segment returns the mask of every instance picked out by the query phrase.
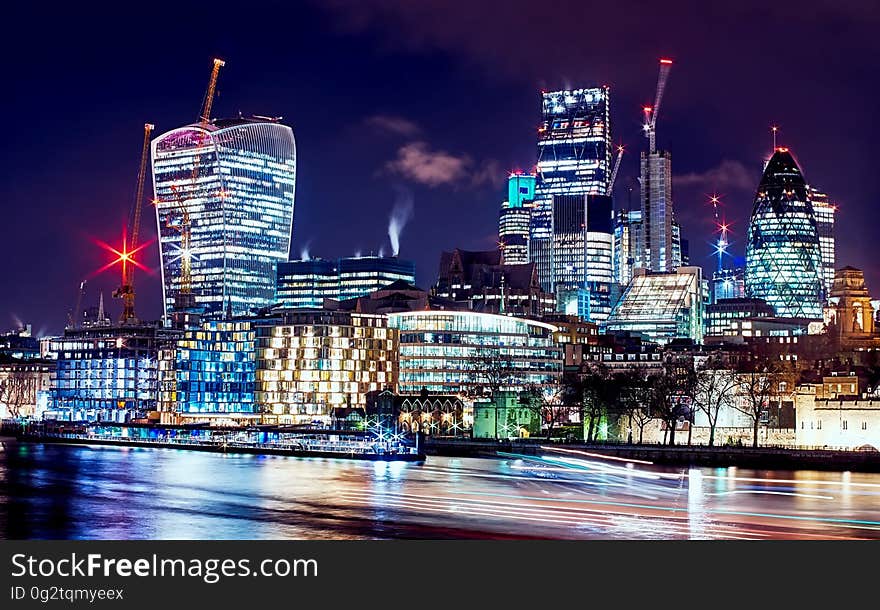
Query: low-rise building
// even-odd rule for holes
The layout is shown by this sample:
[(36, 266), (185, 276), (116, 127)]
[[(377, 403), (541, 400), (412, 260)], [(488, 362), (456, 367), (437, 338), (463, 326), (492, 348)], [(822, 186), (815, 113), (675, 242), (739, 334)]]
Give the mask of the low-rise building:
[(562, 350), (553, 338), (557, 327), (547, 323), (529, 319), (467, 311), (429, 311), (394, 312), (388, 315), (389, 326), (400, 332), (399, 371), (399, 386), (401, 394), (419, 394), (423, 389), (433, 393), (472, 396), (489, 395), (499, 390), (520, 390), (530, 386), (545, 388), (558, 385), (562, 372)]

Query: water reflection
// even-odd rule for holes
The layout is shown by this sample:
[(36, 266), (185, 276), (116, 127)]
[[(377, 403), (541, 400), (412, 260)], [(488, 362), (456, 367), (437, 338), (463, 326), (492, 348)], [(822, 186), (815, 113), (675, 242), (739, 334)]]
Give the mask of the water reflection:
[(607, 462), (592, 456), (552, 456), (497, 459), (431, 458), (424, 464), (217, 454), (144, 448), (82, 447), (20, 444), (0, 456), (0, 537), (24, 539), (53, 538), (136, 539), (527, 538), (880, 538), (880, 475), (852, 473), (748, 471), (732, 468), (686, 470)]

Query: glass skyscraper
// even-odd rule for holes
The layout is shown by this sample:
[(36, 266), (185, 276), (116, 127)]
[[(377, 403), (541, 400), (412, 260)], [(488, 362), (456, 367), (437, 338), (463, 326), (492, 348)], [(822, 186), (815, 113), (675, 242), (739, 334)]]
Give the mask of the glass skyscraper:
[[(276, 264), (288, 260), (293, 220), (296, 158), (294, 137), (291, 128), (271, 119), (240, 118), (213, 121), (209, 124), (193, 124), (164, 133), (152, 142), (152, 165), (161, 259), (165, 315), (175, 310), (175, 303), (201, 309), (205, 316), (217, 318), (229, 311), (234, 315), (246, 314), (275, 302)], [(191, 270), (189, 282), (182, 281), (186, 260), (190, 261)], [(185, 247), (184, 232), (189, 233), (189, 248)], [(189, 289), (191, 297), (181, 298)]]
[(757, 191), (749, 226), (746, 255), (746, 290), (749, 297), (765, 299), (774, 309), (778, 317), (816, 319), (822, 319), (823, 295), (822, 259), (816, 221), (805, 180), (798, 165), (787, 148), (777, 148), (767, 165)]
[(542, 124), (539, 130), (537, 172), (534, 207), (532, 211), (529, 249), (531, 262), (536, 263), (540, 282), (546, 292), (554, 292), (552, 264), (552, 224), (554, 196), (589, 195), (606, 195), (612, 168), (612, 154), (610, 124), (610, 92), (608, 87), (593, 88), (544, 92), (542, 99)]
[(810, 186), (809, 193), (817, 224), (817, 231), (819, 239), (822, 259), (822, 271), (824, 290), (824, 296), (826, 301), (830, 296), (834, 281), (836, 269), (834, 229), (835, 215), (838, 207), (829, 200), (828, 195)]

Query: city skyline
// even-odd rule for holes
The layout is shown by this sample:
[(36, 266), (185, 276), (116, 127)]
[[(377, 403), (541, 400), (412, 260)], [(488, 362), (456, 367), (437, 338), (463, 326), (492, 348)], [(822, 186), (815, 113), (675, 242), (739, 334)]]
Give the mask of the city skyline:
[[(706, 78), (705, 66), (691, 44), (652, 42), (572, 68), (571, 58), (543, 71), (528, 63), (520, 76), (501, 69), (484, 83), (487, 66), (471, 62), (466, 44), (459, 48), (435, 35), (427, 46), (382, 49), (382, 39), (408, 15), (406, 7), (377, 15), (367, 6), (354, 9), (361, 19), (340, 29), (346, 18), (340, 4), (325, 12), (305, 5), (303, 23), (321, 26), (291, 51), (316, 39), (337, 41), (344, 49), (323, 55), (316, 66), (303, 62), (284, 72), (284, 55), (262, 64), (256, 56), (272, 48), (268, 41), (213, 39), (207, 48), (184, 48), (145, 58), (136, 42), (149, 31), (136, 29), (130, 43), (120, 43), (118, 58), (107, 59), (99, 44), (71, 48), (71, 68), (58, 78), (56, 105), (63, 107), (67, 130), (54, 140), (49, 162), (33, 163), (33, 155), (8, 156), (1, 189), (14, 218), (3, 233), (9, 259), (25, 252), (37, 252), (10, 267), (2, 327), (31, 322), (38, 333), (59, 332), (82, 279), (109, 261), (93, 240), (112, 242), (121, 237), (133, 192), (139, 134), (143, 121), (155, 122), (158, 134), (195, 120), (212, 53), (227, 60), (214, 115), (283, 114), (296, 133), (303, 178), (299, 181), (291, 259), (305, 249), (329, 258), (389, 248), (384, 231), (399, 187), (412, 193), (416, 212), (401, 237), (401, 256), (415, 261), (424, 288), (434, 281), (438, 253), (454, 247), (484, 249), (494, 245), (498, 203), (503, 197), (508, 169), (531, 169), (541, 86), (611, 86), (616, 141), (628, 147), (615, 196), (625, 206), (644, 141), (639, 132), (639, 109), (653, 86), (656, 57), (668, 54), (676, 60), (675, 83), (664, 100), (660, 143), (674, 153), (676, 214), (691, 245), (691, 263), (711, 268), (712, 219), (703, 195), (718, 189), (733, 227), (731, 250), (743, 256), (747, 219), (760, 175), (760, 164), (771, 148), (769, 124), (780, 124), (779, 143), (791, 147), (809, 179), (841, 205), (839, 231), (851, 237), (839, 243), (838, 264), (864, 268), (870, 285), (880, 284), (875, 266), (857, 244), (867, 239), (868, 203), (878, 196), (867, 167), (868, 115), (852, 82), (834, 90), (842, 123), (837, 135), (816, 127), (828, 102), (794, 97), (794, 90), (807, 84), (818, 92), (822, 85), (795, 73), (774, 73), (774, 85), (787, 90), (761, 89), (768, 100), (693, 95), (695, 76)], [(13, 139), (32, 147), (60, 129), (61, 117), (42, 113), (46, 87), (31, 73), (12, 68), (21, 96), (6, 103), (12, 116), (40, 111), (43, 121), (28, 122), (29, 138), (15, 138), (23, 128), (13, 124)], [(153, 242), (144, 261), (155, 275), (138, 274), (138, 314), (145, 319), (161, 315), (158, 249)], [(739, 60), (755, 72), (702, 80), (708, 92), (737, 84), (759, 90), (763, 77), (747, 54)], [(120, 306), (109, 298), (118, 276), (110, 271), (91, 280), (84, 306), (97, 302), (100, 289), (114, 319)], [(467, 109), (447, 103), (454, 93), (445, 91), (427, 113), (421, 106), (441, 88), (457, 90), (468, 85), (478, 94)], [(347, 104), (334, 99), (344, 90), (359, 94), (360, 108), (337, 123), (332, 120)], [(66, 43), (61, 30), (35, 58), (35, 67), (48, 60), (52, 47)], [(852, 158), (840, 161), (838, 140), (845, 132), (851, 139)], [(403, 72), (424, 69), (425, 75), (405, 82), (411, 96), (401, 96)], [(490, 128), (473, 108), (497, 109)], [(805, 16), (792, 26), (808, 32), (819, 23)], [(325, 73), (343, 68), (350, 80), (324, 79)], [(731, 122), (720, 126), (708, 109), (723, 110)], [(706, 53), (725, 66), (731, 50)], [(834, 76), (813, 62), (808, 68), (833, 82)], [(397, 92), (373, 86), (379, 78), (400, 88)], [(150, 91), (143, 92), (142, 70), (149, 70)], [(718, 147), (707, 146), (702, 132), (711, 124), (710, 138)], [(861, 118), (865, 135), (847, 127)], [(782, 20), (771, 11), (763, 28)], [(796, 49), (806, 61), (814, 50)], [(173, 17), (159, 10), (158, 24)], [(859, 45), (838, 35), (839, 45)], [(465, 212), (473, 217), (468, 223), (457, 222)], [(369, 50), (354, 60), (352, 49)], [(157, 237), (149, 227), (144, 242)], [(859, 70), (858, 53), (849, 69)], [(780, 49), (779, 62), (792, 50)], [(637, 187), (630, 207), (637, 208)], [(334, 223), (341, 214), (350, 222)]]

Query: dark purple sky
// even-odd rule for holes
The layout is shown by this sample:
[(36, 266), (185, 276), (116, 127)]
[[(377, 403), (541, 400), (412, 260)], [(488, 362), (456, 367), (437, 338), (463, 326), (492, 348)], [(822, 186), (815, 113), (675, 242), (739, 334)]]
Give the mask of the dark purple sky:
[[(675, 58), (658, 125), (658, 144), (672, 152), (677, 215), (691, 244), (691, 261), (710, 268), (711, 213), (705, 194), (721, 192), (737, 255), (743, 255), (743, 237), (763, 159), (770, 151), (769, 125), (780, 124), (779, 144), (791, 147), (809, 180), (838, 202), (838, 262), (866, 269), (870, 288), (880, 295), (880, 267), (875, 262), (875, 205), (880, 199), (876, 160), (880, 8), (870, 2), (811, 0), (796, 2), (660, 2), (368, 0), (317, 0), (310, 2), (117, 3), (113, 8), (91, 9), (85, 3), (59, 8), (13, 6), (4, 10), (4, 145), (0, 192), (6, 219), (0, 226), (5, 282), (0, 298), (0, 329), (28, 321), (42, 332), (60, 332), (81, 281), (110, 260), (93, 239), (119, 243), (133, 196), (143, 122), (154, 122), (158, 134), (196, 119), (214, 55), (225, 59), (213, 116), (244, 114), (281, 115), (294, 129), (299, 152), (292, 257), (306, 247), (313, 256), (332, 257), (389, 248), (387, 218), (398, 200), (412, 196), (414, 215), (403, 231), (400, 256), (416, 260), (420, 286), (433, 283), (441, 249), (493, 247), (506, 171), (534, 165), (541, 87), (611, 85), (613, 138), (628, 147), (617, 189), (618, 203), (626, 205), (627, 186), (635, 185), (638, 153), (646, 144), (639, 130), (641, 105), (653, 101), (658, 56)], [(160, 277), (138, 274), (138, 311), (143, 319), (160, 315)], [(113, 271), (92, 278), (84, 305), (93, 304), (102, 289), (115, 317), (120, 309), (108, 296), (119, 280)], [(159, 257), (154, 244), (143, 262), (157, 270)], [(145, 217), (147, 239), (156, 236), (153, 215)]]

